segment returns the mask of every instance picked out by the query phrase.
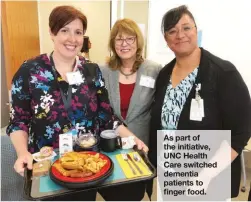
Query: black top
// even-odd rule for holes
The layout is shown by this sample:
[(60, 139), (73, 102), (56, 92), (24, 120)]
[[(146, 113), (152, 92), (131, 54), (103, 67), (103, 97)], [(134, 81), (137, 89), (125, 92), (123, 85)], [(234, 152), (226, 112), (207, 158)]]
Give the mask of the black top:
[[(228, 61), (220, 59), (209, 52), (201, 48), (201, 58), (196, 81), (185, 103), (181, 113), (177, 128), (179, 130), (231, 130), (231, 145), (234, 150), (240, 154), (245, 145), (246, 145), (251, 133), (251, 101), (248, 89), (241, 76), (234, 65)], [(161, 112), (167, 86), (170, 79), (170, 76), (174, 67), (176, 60), (174, 59), (162, 69), (156, 81), (156, 86), (155, 101), (152, 108), (151, 128), (150, 134), (149, 157), (152, 163), (156, 166), (157, 164), (157, 130), (161, 130)], [(200, 95), (204, 101), (204, 108), (205, 116), (200, 122), (189, 120), (191, 100), (194, 98), (195, 94), (196, 83), (201, 83)], [(232, 164), (232, 171), (234, 178), (232, 176), (232, 197), (238, 194), (238, 190), (240, 181), (240, 158), (238, 157)]]

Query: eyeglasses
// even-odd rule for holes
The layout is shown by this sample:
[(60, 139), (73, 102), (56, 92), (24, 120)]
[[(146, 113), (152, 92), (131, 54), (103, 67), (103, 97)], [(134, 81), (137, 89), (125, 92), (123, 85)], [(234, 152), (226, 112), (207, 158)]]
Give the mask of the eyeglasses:
[(136, 37), (129, 37), (124, 39), (122, 38), (115, 38), (115, 44), (117, 45), (121, 45), (125, 42), (124, 41), (129, 45), (132, 45), (135, 41)]
[(166, 31), (167, 35), (171, 37), (177, 36), (178, 32), (181, 31), (185, 34), (188, 34), (195, 26), (196, 28), (196, 25), (192, 26), (188, 25), (181, 27), (181, 29), (175, 28), (171, 28), (170, 30)]

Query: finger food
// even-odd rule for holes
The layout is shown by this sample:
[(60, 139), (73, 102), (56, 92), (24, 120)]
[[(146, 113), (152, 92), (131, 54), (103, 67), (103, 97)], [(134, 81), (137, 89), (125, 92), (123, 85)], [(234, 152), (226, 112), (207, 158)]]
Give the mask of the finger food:
[(63, 156), (59, 159), (60, 160), (52, 165), (64, 176), (76, 178), (77, 177), (85, 177), (93, 175), (96, 173), (100, 172), (101, 169), (106, 165), (107, 161), (100, 158), (99, 153), (92, 155), (87, 153), (69, 152)]

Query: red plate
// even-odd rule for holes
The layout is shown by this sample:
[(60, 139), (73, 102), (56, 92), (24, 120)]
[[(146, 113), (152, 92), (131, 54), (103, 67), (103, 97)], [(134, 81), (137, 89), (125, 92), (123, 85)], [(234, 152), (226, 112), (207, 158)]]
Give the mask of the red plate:
[[(106, 165), (97, 173), (91, 176), (79, 178), (75, 178), (63, 176), (53, 165), (51, 168), (51, 173), (54, 177), (55, 178), (60, 181), (65, 182), (76, 183), (87, 182), (95, 180), (101, 177), (106, 174), (109, 170), (111, 166), (111, 162), (109, 158), (106, 155), (99, 153), (99, 158), (100, 158), (107, 161)], [(90, 151), (86, 151), (88, 152), (78, 152), (80, 153), (84, 153), (94, 155), (98, 153), (99, 152)], [(59, 161), (60, 160), (58, 160), (53, 163), (53, 164)]]

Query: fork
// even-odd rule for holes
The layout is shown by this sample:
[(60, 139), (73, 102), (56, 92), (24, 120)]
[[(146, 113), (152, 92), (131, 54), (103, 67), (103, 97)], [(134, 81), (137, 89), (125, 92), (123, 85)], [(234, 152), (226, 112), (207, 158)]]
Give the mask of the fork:
[(127, 154), (122, 154), (122, 158), (127, 162), (133, 174), (136, 175), (136, 172), (130, 163), (127, 156), (125, 155)]
[(147, 170), (151, 171), (148, 166), (144, 163), (143, 163), (141, 158), (140, 157), (137, 153), (134, 153), (133, 156), (134, 160), (140, 163), (142, 164), (140, 165), (143, 165)]

